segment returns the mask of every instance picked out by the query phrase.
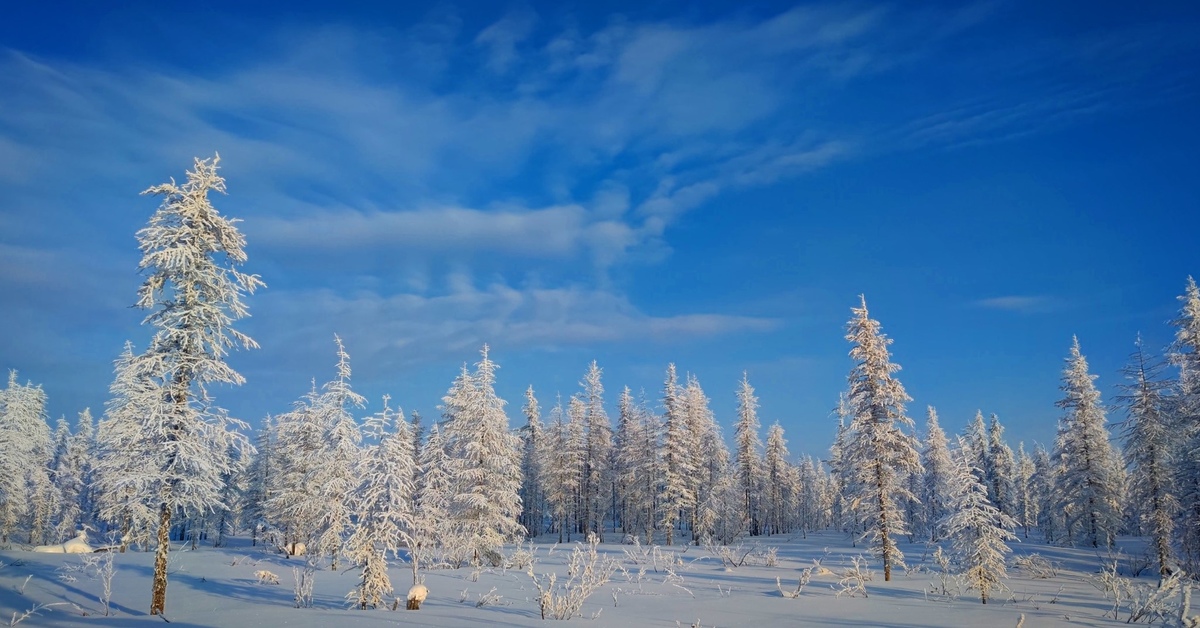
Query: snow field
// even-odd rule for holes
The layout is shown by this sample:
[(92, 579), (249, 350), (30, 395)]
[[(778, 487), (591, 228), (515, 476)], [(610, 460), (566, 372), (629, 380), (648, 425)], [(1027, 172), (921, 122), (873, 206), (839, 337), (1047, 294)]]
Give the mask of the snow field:
[[(867, 598), (838, 596), (838, 581), (864, 547), (853, 547), (843, 534), (829, 532), (798, 536), (761, 537), (734, 546), (731, 556), (746, 558), (734, 567), (701, 546), (650, 547), (604, 543), (598, 546), (599, 559), (618, 563), (611, 579), (586, 600), (576, 617), (564, 623), (540, 618), (537, 590), (524, 567), (464, 568), (421, 571), (430, 595), (419, 611), (403, 611), (411, 577), (407, 563), (393, 562), (388, 572), (396, 589), (385, 608), (364, 611), (351, 608), (346, 595), (357, 584), (359, 569), (317, 572), (313, 608), (294, 608), (292, 567), (301, 568), (303, 561), (249, 546), (244, 538), (231, 539), (231, 547), (172, 551), (166, 618), (175, 626), (377, 626), (401, 624), (415, 626), (525, 626), (548, 625), (607, 626), (875, 626), (883, 628), (950, 627), (1013, 627), (1024, 614), (1026, 626), (1114, 626), (1126, 623), (1124, 610), (1117, 621), (1110, 616), (1112, 604), (1097, 586), (1101, 565), (1110, 558), (1107, 551), (1055, 547), (1024, 539), (1014, 542), (1008, 578), (986, 606), (979, 603), (978, 594), (949, 581), (950, 595), (943, 595), (931, 547), (900, 541), (910, 568), (894, 571), (892, 582), (883, 582), (878, 559), (866, 559), (873, 578), (865, 583)], [(20, 621), (21, 626), (124, 626), (162, 623), (148, 613), (154, 553), (133, 551), (116, 555), (109, 617), (103, 617), (100, 579), (70, 570), (81, 556), (10, 550), (0, 552), (0, 626), (38, 605), (56, 604)], [(534, 543), (534, 574), (555, 573), (560, 583), (568, 578), (567, 562), (576, 544)], [(1044, 579), (1013, 565), (1015, 560), (1036, 553), (1056, 566), (1057, 574)], [(1126, 577), (1146, 547), (1142, 539), (1123, 539), (1118, 569)], [(804, 568), (820, 565), (796, 599), (788, 599), (776, 588), (776, 577), (790, 594)], [(261, 570), (279, 575), (279, 585), (260, 582)], [(1149, 568), (1133, 580), (1149, 585), (1156, 581)], [(777, 567), (765, 566), (771, 547), (777, 548)], [(507, 557), (519, 549), (510, 545), (503, 549)], [(397, 597), (399, 610), (389, 610)]]

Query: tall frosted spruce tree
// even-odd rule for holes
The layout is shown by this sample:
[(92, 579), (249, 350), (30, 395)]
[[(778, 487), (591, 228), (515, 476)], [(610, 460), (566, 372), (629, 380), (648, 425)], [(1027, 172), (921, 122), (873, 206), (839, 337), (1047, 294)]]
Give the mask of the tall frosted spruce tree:
[(155, 405), (153, 411), (139, 417), (136, 452), (147, 458), (140, 471), (126, 479), (136, 487), (135, 493), (158, 505), (158, 527), (150, 615), (160, 615), (165, 612), (169, 539), (172, 516), (178, 510), (196, 513), (209, 510), (219, 503), (223, 474), (229, 471), (229, 447), (250, 448), (246, 439), (235, 428), (244, 425), (213, 405), (207, 388), (212, 384), (242, 385), (244, 378), (224, 361), (230, 349), (238, 346), (248, 349), (258, 347), (250, 337), (232, 328), (233, 322), (249, 314), (242, 297), (265, 285), (258, 276), (240, 272), (237, 268), (246, 261), (245, 238), (235, 227), (237, 220), (222, 216), (211, 203), (209, 193), (225, 193), (225, 181), (218, 173), (219, 156), (196, 160), (184, 183), (169, 182), (149, 188), (142, 193), (162, 197), (162, 203), (137, 237), (142, 258), (138, 269), (147, 276), (138, 293), (137, 307), (151, 311), (142, 322), (156, 329), (146, 352), (138, 358), (140, 372), (157, 388), (164, 403)]
[(1178, 297), (1182, 305), (1179, 317), (1172, 322), (1177, 332), (1169, 354), (1170, 361), (1179, 368), (1179, 378), (1171, 409), (1175, 460), (1176, 493), (1180, 501), (1177, 528), (1184, 567), (1189, 573), (1200, 573), (1200, 289), (1193, 278), (1188, 276), (1184, 295)]
[(869, 539), (872, 552), (882, 558), (885, 581), (889, 581), (893, 566), (903, 566), (903, 555), (896, 543), (896, 537), (908, 533), (901, 506), (903, 499), (918, 500), (906, 484), (907, 475), (922, 472), (917, 441), (911, 433), (913, 422), (905, 413), (905, 405), (910, 399), (899, 381), (892, 375), (901, 368), (892, 362), (888, 347), (893, 341), (882, 333), (880, 322), (870, 318), (864, 296), (860, 307), (852, 309), (853, 315), (848, 324), (846, 338), (852, 345), (850, 356), (856, 363), (848, 375), (848, 396), (849, 414), (852, 418), (843, 455), (847, 482), (845, 487), (850, 509), (856, 513), (865, 529), (864, 537)]
[(444, 398), (445, 416), (445, 435), (451, 459), (451, 475), (455, 491), (450, 503), (450, 515), (460, 539), (476, 564), (480, 564), (485, 554), (493, 552), (502, 544), (522, 537), (525, 531), (518, 520), (522, 510), (520, 494), (521, 480), (519, 440), (509, 429), (508, 419), (504, 409), (505, 401), (495, 393), (495, 371), (498, 366), (490, 360), (485, 344), (474, 374), (464, 372)]
[(1143, 530), (1148, 536), (1162, 576), (1168, 576), (1171, 567), (1172, 543), (1178, 502), (1171, 474), (1173, 467), (1171, 433), (1165, 392), (1167, 384), (1159, 376), (1161, 364), (1150, 359), (1145, 353), (1139, 336), (1136, 343), (1136, 348), (1124, 370), (1127, 381), (1123, 386), (1119, 402), (1129, 416), (1123, 425), (1125, 461), (1130, 470), (1130, 504), (1136, 513)]
[(1065, 397), (1056, 404), (1065, 410), (1059, 424), (1053, 458), (1059, 466), (1057, 509), (1065, 515), (1065, 531), (1069, 542), (1082, 542), (1093, 547), (1111, 547), (1120, 525), (1121, 464), (1110, 442), (1100, 395), (1094, 384), (1095, 376), (1090, 373), (1077, 338), (1074, 338), (1061, 386)]

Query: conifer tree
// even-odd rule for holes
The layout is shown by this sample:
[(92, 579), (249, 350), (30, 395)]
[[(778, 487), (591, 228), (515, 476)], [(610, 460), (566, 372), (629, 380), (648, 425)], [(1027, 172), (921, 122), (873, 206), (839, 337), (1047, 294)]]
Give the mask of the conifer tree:
[(585, 439), (584, 444), (581, 496), (583, 535), (595, 533), (602, 538), (603, 518), (607, 506), (611, 481), (609, 465), (612, 445), (612, 431), (609, 419), (603, 405), (602, 369), (593, 360), (580, 384), (583, 389)]
[(1058, 505), (1066, 516), (1067, 537), (1094, 547), (1111, 547), (1120, 524), (1120, 480), (1116, 455), (1109, 441), (1109, 433), (1105, 426), (1105, 413), (1086, 360), (1076, 338), (1073, 342), (1061, 386), (1065, 397), (1056, 404), (1065, 410), (1060, 420), (1054, 455), (1061, 467), (1057, 483)]
[(159, 523), (150, 613), (157, 616), (165, 611), (169, 533), (173, 514), (179, 509), (190, 515), (205, 511), (219, 503), (220, 477), (226, 469), (228, 447), (248, 448), (249, 444), (236, 429), (241, 424), (214, 408), (207, 388), (211, 383), (241, 384), (245, 379), (225, 363), (226, 352), (235, 347), (255, 348), (257, 343), (231, 326), (249, 312), (241, 299), (263, 285), (259, 277), (236, 270), (246, 260), (245, 241), (232, 220), (218, 214), (208, 195), (225, 192), (225, 180), (217, 174), (219, 156), (209, 160), (197, 159), (183, 186), (172, 181), (149, 188), (143, 193), (164, 197), (161, 205), (137, 236), (143, 256), (138, 268), (147, 275), (138, 292), (137, 306), (151, 311), (143, 321), (156, 329), (141, 367), (169, 402), (158, 407), (160, 411), (142, 418), (140, 434), (144, 445), (138, 449), (151, 455), (137, 493), (158, 503)]
[(662, 506), (662, 527), (666, 534), (666, 546), (673, 543), (675, 527), (695, 505), (695, 496), (691, 480), (696, 472), (692, 446), (692, 435), (688, 433), (687, 416), (679, 385), (674, 363), (668, 365), (662, 401), (665, 412), (665, 436), (663, 442), (662, 464), (663, 476), (659, 500)]
[(1036, 487), (1035, 483), (1036, 465), (1032, 457), (1025, 450), (1022, 441), (1018, 448), (1014, 485), (1016, 498), (1016, 512), (1014, 517), (1023, 529), (1025, 538), (1028, 538), (1030, 529), (1037, 525), (1040, 504), (1036, 496)]
[(336, 569), (344, 543), (351, 530), (353, 514), (352, 493), (359, 483), (355, 468), (360, 456), (361, 430), (352, 412), (364, 407), (366, 399), (352, 390), (349, 357), (340, 338), (335, 336), (337, 353), (336, 376), (318, 390), (314, 389), (298, 402), (293, 410), (276, 418), (276, 443), (274, 449), (278, 467), (267, 507), (275, 526), (283, 531), (285, 544), (290, 553), (302, 543), (310, 562), (326, 556), (331, 560), (331, 568)]
[(270, 494), (275, 468), (274, 438), (273, 417), (267, 415), (255, 438), (256, 453), (251, 460), (247, 472), (244, 518), (247, 528), (251, 534), (252, 546), (257, 546), (264, 537), (268, 529), (269, 519), (266, 507)]
[(1003, 427), (1000, 422), (997, 415), (992, 413), (988, 428), (987, 467), (990, 473), (988, 488), (990, 501), (1002, 512), (1010, 516), (1015, 512), (1014, 484), (1015, 464), (1014, 454), (1003, 438)]
[(73, 437), (65, 417), (60, 417), (57, 423), (54, 436), (54, 455), (51, 467), (51, 477), (57, 493), (58, 508), (53, 518), (56, 525), (52, 538), (65, 539), (73, 535), (81, 522), (81, 501), (84, 488), (82, 470), (79, 466), (81, 461), (72, 455), (72, 443)]
[[(348, 596), (360, 609), (377, 608), (393, 590), (387, 570), (387, 554), (396, 555), (401, 547), (413, 548), (415, 523), (413, 509), (414, 488), (413, 483), (415, 461), (412, 436), (402, 411), (394, 414), (389, 405), (389, 397), (385, 394), (381, 411), (366, 421), (366, 431), (373, 442), (358, 463), (357, 474), (360, 479), (352, 498), (355, 517), (354, 530), (347, 541), (347, 552), (351, 560), (362, 569), (358, 586)], [(415, 585), (417, 581), (417, 558), (409, 551)]]
[(522, 410), (527, 422), (521, 429), (522, 463), (522, 482), (521, 497), (523, 510), (520, 521), (530, 537), (534, 537), (542, 531), (543, 499), (541, 453), (543, 429), (540, 417), (540, 410), (532, 385), (526, 389), (526, 402)]
[(925, 507), (924, 514), (927, 537), (932, 543), (941, 539), (941, 524), (950, 513), (952, 497), (955, 491), (956, 467), (950, 455), (949, 442), (944, 431), (940, 425), (935, 407), (929, 406), (927, 412), (925, 447), (922, 453), (922, 463), (924, 471), (921, 499)]
[(853, 345), (849, 356), (856, 362), (848, 377), (849, 388), (848, 403), (852, 419), (843, 460), (849, 474), (847, 488), (850, 508), (860, 516), (873, 552), (882, 559), (885, 581), (890, 581), (893, 566), (903, 566), (903, 555), (896, 543), (896, 537), (907, 533), (901, 505), (903, 499), (916, 499), (904, 481), (908, 474), (922, 472), (915, 438), (904, 430), (913, 430), (913, 422), (905, 413), (905, 405), (910, 399), (899, 381), (892, 375), (901, 368), (892, 362), (888, 347), (892, 341), (881, 332), (879, 323), (869, 317), (864, 297), (860, 308), (853, 308), (853, 316), (848, 324), (846, 338)]
[(832, 521), (843, 531), (855, 535), (859, 533), (857, 518), (852, 509), (846, 508), (851, 470), (846, 465), (846, 450), (848, 426), (844, 423), (850, 415), (850, 409), (844, 393), (840, 393), (838, 404), (834, 411), (838, 421), (834, 439), (829, 451), (829, 464), (832, 495), (830, 504)]
[(638, 427), (634, 414), (634, 402), (629, 386), (624, 386), (618, 400), (618, 414), (617, 425), (614, 435), (612, 463), (613, 489), (616, 496), (616, 516), (622, 533), (628, 534), (633, 532), (630, 493), (634, 480), (633, 470), (635, 457), (634, 449), (638, 442)]
[(633, 534), (641, 534), (647, 546), (653, 544), (655, 531), (659, 522), (663, 519), (658, 499), (661, 492), (660, 484), (662, 476), (661, 451), (661, 424), (657, 415), (647, 408), (644, 399), (634, 402), (631, 394), (623, 394), (622, 401), (623, 412), (628, 414), (627, 420), (628, 439), (623, 439), (622, 452), (620, 457), (624, 478), (626, 510), (629, 521), (626, 531)]
[(1169, 416), (1165, 394), (1166, 384), (1160, 377), (1161, 365), (1151, 361), (1145, 353), (1139, 336), (1129, 362), (1123, 371), (1128, 383), (1122, 386), (1122, 394), (1119, 401), (1126, 411), (1128, 417), (1122, 426), (1125, 445), (1123, 453), (1126, 463), (1131, 470), (1130, 503), (1137, 513), (1143, 529), (1148, 533), (1162, 577), (1168, 575), (1171, 567), (1171, 547), (1178, 504), (1173, 485)]
[(1005, 558), (1011, 551), (1004, 541), (1015, 540), (1012, 531), (1016, 524), (1014, 520), (994, 506), (987, 497), (987, 490), (981, 480), (977, 469), (972, 469), (973, 453), (961, 453), (967, 443), (960, 443), (960, 453), (955, 475), (957, 489), (954, 499), (952, 513), (945, 522), (947, 537), (952, 541), (954, 558), (962, 570), (962, 578), (969, 588), (979, 591), (982, 603), (986, 605), (990, 591), (1000, 585), (1002, 580), (1007, 577)]
[(696, 470), (692, 483), (692, 489), (696, 497), (691, 524), (693, 543), (699, 544), (704, 536), (711, 536), (716, 519), (725, 514), (724, 496), (717, 489), (729, 467), (730, 456), (720, 429), (710, 408), (708, 399), (695, 376), (689, 374), (684, 396), (688, 428), (694, 443), (694, 463)]
[(147, 545), (149, 532), (157, 522), (158, 510), (152, 490), (154, 478), (150, 465), (154, 461), (153, 442), (143, 437), (141, 419), (163, 414), (168, 401), (143, 367), (147, 362), (140, 356), (134, 356), (132, 342), (126, 342), (122, 353), (115, 363), (114, 376), (104, 417), (99, 423), (97, 431), (97, 458), (95, 472), (96, 504), (98, 517), (116, 527), (120, 534), (120, 551), (124, 552), (132, 542)]
[(743, 372), (743, 378), (737, 391), (738, 405), (738, 420), (735, 431), (737, 478), (743, 497), (743, 508), (749, 523), (749, 530), (752, 537), (761, 534), (761, 522), (759, 508), (759, 498), (761, 487), (762, 452), (763, 444), (759, 436), (760, 424), (757, 414), (758, 400), (755, 396), (753, 387), (749, 384), (747, 373)]
[(790, 454), (788, 450), (783, 427), (776, 421), (768, 430), (763, 465), (763, 470), (765, 529), (765, 534), (778, 534), (786, 531), (785, 526), (786, 508), (785, 503), (788, 467), (787, 459)]
[(1065, 517), (1057, 506), (1057, 493), (1056, 482), (1061, 468), (1053, 462), (1049, 453), (1041, 444), (1037, 444), (1032, 458), (1035, 470), (1031, 480), (1031, 494), (1037, 508), (1037, 526), (1048, 543), (1056, 543), (1063, 534)]
[(504, 543), (518, 539), (525, 533), (518, 520), (521, 513), (520, 487), (521, 483), (519, 439), (509, 431), (508, 419), (503, 408), (506, 402), (495, 393), (495, 371), (497, 366), (490, 360), (488, 346), (484, 345), (475, 373), (459, 379), (444, 399), (446, 414), (445, 438), (452, 459), (451, 476), (456, 490), (451, 502), (451, 516), (458, 533), (478, 564), (484, 553), (492, 552)]
[(451, 476), (451, 463), (438, 423), (431, 426), (418, 458), (421, 474), (417, 487), (416, 510), (414, 517), (414, 552), (424, 555), (439, 547), (444, 549), (455, 547), (459, 544), (453, 539), (454, 530), (448, 525), (454, 491), (453, 480)]
[(964, 442), (966, 446), (964, 453), (971, 456), (970, 466), (978, 472), (981, 481), (985, 487), (991, 486), (993, 476), (990, 465), (991, 459), (989, 452), (989, 437), (985, 421), (981, 410), (978, 410), (972, 421), (967, 427)]
[(1173, 322), (1176, 332), (1170, 351), (1169, 359), (1179, 370), (1175, 394), (1171, 404), (1174, 449), (1176, 494), (1179, 500), (1179, 513), (1177, 526), (1181, 556), (1189, 573), (1200, 573), (1200, 289), (1193, 278), (1188, 276), (1185, 293), (1178, 298), (1182, 305), (1180, 314)]
[(46, 409), (46, 396), (41, 387), (28, 383), (22, 386), (17, 379), (17, 371), (9, 372), (8, 384), (0, 396), (0, 450), (5, 453), (0, 458), (0, 544), (7, 544), (21, 524), (28, 533), (30, 541), (40, 540), (46, 530), (53, 505), (45, 502), (54, 499), (50, 477), (53, 447)]

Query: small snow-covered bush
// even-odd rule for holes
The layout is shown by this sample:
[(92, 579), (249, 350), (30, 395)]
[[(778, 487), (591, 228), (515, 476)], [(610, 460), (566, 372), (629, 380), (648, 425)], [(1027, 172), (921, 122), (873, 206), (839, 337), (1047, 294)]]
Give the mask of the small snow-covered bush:
[(313, 603), (313, 592), (316, 570), (311, 561), (307, 561), (304, 568), (293, 567), (294, 585), (294, 603), (296, 608), (311, 608)]
[(590, 535), (586, 549), (578, 543), (568, 559), (568, 574), (565, 582), (560, 583), (555, 572), (536, 576), (531, 565), (527, 572), (537, 590), (541, 617), (565, 620), (578, 615), (584, 603), (595, 591), (608, 582), (617, 567), (617, 561), (609, 558), (602, 558), (597, 551), (598, 539), (595, 535)]
[(281, 583), (277, 575), (267, 570), (258, 570), (253, 573), (259, 584), (277, 585)]
[(837, 597), (855, 597), (859, 595), (865, 598), (869, 597), (864, 583), (872, 580), (873, 572), (867, 567), (867, 563), (862, 555), (856, 555), (851, 558), (851, 565), (845, 568), (841, 574), (841, 578), (835, 587)]
[(527, 548), (518, 546), (505, 558), (503, 567), (506, 569), (526, 570), (536, 562), (536, 551), (531, 542)]
[(1013, 563), (1014, 567), (1020, 570), (1029, 577), (1035, 579), (1047, 579), (1057, 577), (1059, 570), (1058, 564), (1043, 557), (1037, 553), (1028, 554), (1030, 555), (1014, 558)]

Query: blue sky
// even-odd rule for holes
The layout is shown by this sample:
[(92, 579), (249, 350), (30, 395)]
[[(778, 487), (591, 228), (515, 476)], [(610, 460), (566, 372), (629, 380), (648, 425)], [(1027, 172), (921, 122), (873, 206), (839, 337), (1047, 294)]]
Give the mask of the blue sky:
[(599, 360), (612, 403), (624, 384), (657, 400), (668, 361), (698, 376), (728, 434), (743, 369), (759, 392), (762, 423), (782, 422), (794, 452), (824, 453), (834, 430), (830, 413), (850, 367), (843, 327), (861, 293), (889, 336), (919, 424), (927, 404), (936, 405), (947, 428), (960, 429), (977, 409), (998, 413), (1012, 441), (1052, 439), (1063, 359), (1076, 333), (1107, 398), (1139, 331), (1153, 350), (1166, 345), (1187, 275), (1200, 275), (1200, 79), (1200, 10), (1189, 3), (827, 3), (402, 3), (365, 9), (325, 3), (209, 3), (170, 10), (158, 2), (13, 7), (0, 25), (0, 362), (46, 388), (52, 416), (103, 407), (113, 361), (127, 338), (143, 347), (149, 335), (132, 305), (139, 282), (135, 234), (157, 205), (137, 192), (183, 173), (194, 157), (220, 152), (230, 195), (215, 200), (222, 213), (243, 219), (252, 271), (268, 282), (241, 327), (263, 346), (230, 359), (249, 381), (243, 388), (216, 391), (218, 402), (254, 424), (333, 375), (335, 332), (353, 357), (354, 385), (378, 410), (380, 394), (430, 417), (461, 364), (490, 342), (514, 425), (525, 386), (532, 384), (545, 404), (574, 392), (589, 360)]

